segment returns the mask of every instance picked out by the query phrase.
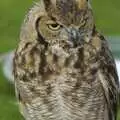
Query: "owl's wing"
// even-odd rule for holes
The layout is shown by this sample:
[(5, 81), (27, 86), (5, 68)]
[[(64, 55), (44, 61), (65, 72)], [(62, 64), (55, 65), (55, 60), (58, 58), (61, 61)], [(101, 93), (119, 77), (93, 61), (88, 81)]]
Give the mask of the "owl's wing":
[(109, 49), (108, 44), (104, 37), (102, 36), (100, 36), (100, 38), (102, 42), (102, 48), (100, 53), (101, 59), (100, 71), (99, 75), (102, 85), (104, 92), (105, 98), (106, 96), (107, 106), (107, 110), (109, 114), (108, 116), (109, 120), (116, 120), (117, 114), (118, 99), (119, 95), (119, 79), (117, 73), (117, 71), (114, 59), (110, 50)]
[[(21, 115), (25, 118), (28, 115), (26, 114), (26, 109), (24, 104), (24, 101), (23, 102), (21, 96), (22, 93), (20, 93), (20, 91), (19, 91), (15, 81), (15, 93), (16, 93), (16, 98), (17, 98), (17, 101), (19, 106), (19, 110), (20, 110)], [(23, 94), (24, 94), (24, 93)]]

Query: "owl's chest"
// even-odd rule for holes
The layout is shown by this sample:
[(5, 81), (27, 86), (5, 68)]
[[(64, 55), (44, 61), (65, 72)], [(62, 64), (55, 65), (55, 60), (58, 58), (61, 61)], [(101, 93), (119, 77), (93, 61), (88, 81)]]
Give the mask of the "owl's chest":
[[(62, 48), (57, 45), (52, 46), (48, 48), (47, 49), (43, 47), (42, 49), (40, 45), (36, 45), (32, 46), (32, 44), (30, 47), (26, 48), (27, 49), (18, 54), (17, 58), (16, 56), (17, 65), (21, 73), (25, 73), (28, 77), (40, 77), (42, 81), (43, 80), (47, 80), (54, 79), (58, 78), (58, 76), (64, 76), (64, 78), (68, 78), (83, 79), (87, 79), (86, 76), (90, 76), (95, 74), (97, 71), (99, 65), (97, 63), (96, 58), (94, 61), (95, 55), (93, 54), (93, 50), (90, 50), (89, 47), (85, 46), (85, 49), (84, 47), (71, 49), (67, 50)], [(93, 58), (93, 62), (92, 60)]]
[[(17, 67), (18, 70), (21, 75), (21, 79), (20, 83), (22, 84), (22, 88), (24, 91), (25, 96), (27, 96), (27, 101), (30, 101), (30, 104), (36, 108), (37, 110), (38, 116), (43, 114), (43, 110), (45, 112), (44, 116), (45, 115), (47, 119), (51, 119), (50, 118), (48, 114), (45, 114), (48, 113), (54, 118), (51, 120), (55, 120), (58, 118), (55, 116), (62, 116), (62, 118), (71, 120), (78, 119), (85, 117), (86, 119), (90, 117), (85, 115), (87, 114), (85, 110), (86, 108), (92, 115), (91, 119), (92, 118), (98, 118), (92, 113), (96, 111), (97, 110), (92, 107), (94, 102), (95, 108), (99, 105), (98, 109), (102, 110), (104, 106), (102, 105), (103, 103), (103, 94), (100, 82), (99, 83), (99, 78), (97, 78), (97, 65), (96, 65), (92, 63), (88, 64), (88, 53), (85, 57), (85, 53), (84, 49), (74, 50), (70, 52), (69, 53), (55, 46), (53, 50), (53, 48), (47, 50), (41, 51), (36, 51), (28, 52), (21, 54), (18, 59), (19, 63), (21, 60), (21, 65)], [(75, 117), (74, 113), (76, 113)], [(46, 108), (43, 107), (46, 106)], [(29, 90), (29, 95), (28, 93)], [(40, 102), (35, 102), (38, 101)], [(92, 111), (90, 110), (93, 109)]]
[[(34, 50), (33, 48), (25, 52), (21, 53), (21, 54), (17, 59), (18, 63), (19, 63), (17, 68), (18, 68), (19, 73), (21, 73), (21, 80), (23, 80), (25, 82), (31, 83), (31, 86), (35, 87), (35, 86), (40, 84), (42, 88), (46, 88), (51, 86), (51, 89), (55, 87), (57, 85), (59, 85), (61, 90), (67, 93), (71, 92), (72, 93), (80, 90), (82, 87), (86, 89), (86, 91), (89, 91), (89, 88), (93, 88), (97, 89), (97, 88), (99, 85), (100, 84), (94, 84), (95, 81), (96, 81), (97, 77), (96, 72), (97, 74), (99, 64), (96, 62), (98, 61), (88, 62), (92, 57), (89, 55), (93, 56), (92, 53), (90, 54), (90, 49), (89, 51), (84, 48), (71, 49), (69, 52), (65, 50), (60, 48), (57, 46), (53, 46), (47, 49), (42, 49), (44, 50), (38, 49), (36, 48), (39, 48), (35, 46)], [(93, 87), (93, 83), (94, 85), (94, 87)]]
[[(18, 57), (16, 57), (16, 60), (19, 65), (17, 66), (20, 68), (25, 71), (29, 73), (33, 73), (37, 75), (41, 75), (43, 77), (41, 78), (49, 79), (48, 77), (57, 75), (61, 74), (65, 72), (67, 73), (71, 72), (71, 70), (75, 71), (79, 71), (80, 69), (79, 70), (75, 68), (80, 68), (82, 63), (79, 58), (80, 54), (78, 57), (78, 51), (76, 50), (72, 50), (69, 52), (67, 52), (63, 49), (57, 46), (53, 46), (49, 48), (45, 49), (46, 48), (40, 48), (41, 46), (30, 46), (30, 49), (29, 47), (25, 50), (18, 54)], [(81, 56), (82, 58), (82, 53)], [(39, 49), (37, 48), (39, 47)]]

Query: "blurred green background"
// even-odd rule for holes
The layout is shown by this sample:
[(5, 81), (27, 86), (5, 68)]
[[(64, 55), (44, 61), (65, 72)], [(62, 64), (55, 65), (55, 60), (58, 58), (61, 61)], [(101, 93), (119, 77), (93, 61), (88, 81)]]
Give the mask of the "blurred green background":
[[(17, 45), (19, 38), (19, 33), (21, 24), (25, 15), (31, 6), (34, 4), (35, 0), (34, 1), (32, 0), (0, 0), (0, 53), (6, 52), (15, 48)], [(107, 36), (116, 36), (117, 40), (116, 41), (112, 40), (111, 41), (113, 48), (113, 52), (116, 57), (119, 57), (120, 47), (119, 49), (120, 41), (119, 43), (120, 27), (120, 0), (90, 0), (92, 1), (92, 5), (94, 10), (94, 14), (97, 26), (98, 29)], [(16, 101), (15, 97), (14, 96), (14, 89), (12, 85), (8, 83), (8, 82), (4, 77), (2, 71), (2, 65), (0, 62), (0, 109), (0, 120), (22, 120), (22, 119), (18, 111), (17, 105), (15, 101)], [(118, 115), (118, 120), (120, 120), (120, 115)], [(117, 44), (117, 48), (116, 50), (116, 46)]]

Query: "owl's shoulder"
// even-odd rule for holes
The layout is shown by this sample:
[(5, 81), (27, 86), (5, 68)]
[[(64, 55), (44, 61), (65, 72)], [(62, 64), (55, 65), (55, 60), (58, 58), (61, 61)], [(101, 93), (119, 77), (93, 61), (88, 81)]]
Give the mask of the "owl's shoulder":
[(101, 81), (104, 92), (104, 94), (106, 98), (108, 109), (109, 117), (113, 119), (116, 119), (116, 114), (117, 108), (119, 89), (119, 83), (117, 71), (115, 62), (112, 52), (110, 48), (110, 46), (108, 42), (105, 38), (104, 36), (99, 33), (96, 33), (96, 35), (99, 39), (101, 42), (101, 47), (99, 55), (100, 60), (100, 64), (99, 73), (100, 81)]

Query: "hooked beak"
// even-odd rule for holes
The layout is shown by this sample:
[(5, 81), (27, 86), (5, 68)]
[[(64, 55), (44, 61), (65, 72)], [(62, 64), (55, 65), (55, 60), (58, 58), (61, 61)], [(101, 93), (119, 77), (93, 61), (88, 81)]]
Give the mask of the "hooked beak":
[(70, 41), (75, 45), (73, 46), (77, 46), (81, 44), (82, 40), (82, 35), (80, 35), (79, 29), (74, 28), (72, 27), (73, 28), (68, 28), (67, 32), (68, 30), (69, 40)]
[(79, 35), (79, 31), (77, 29), (73, 28), (69, 28), (68, 30), (69, 36), (69, 38), (73, 41), (77, 40)]

